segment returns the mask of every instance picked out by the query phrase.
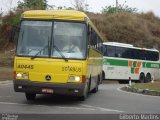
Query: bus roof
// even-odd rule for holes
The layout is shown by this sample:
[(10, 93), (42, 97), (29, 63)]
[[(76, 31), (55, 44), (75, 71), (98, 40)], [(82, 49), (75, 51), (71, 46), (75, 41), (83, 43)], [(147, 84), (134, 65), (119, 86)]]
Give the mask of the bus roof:
[(31, 11), (27, 11), (23, 13), (22, 18), (29, 18), (34, 19), (32, 18), (39, 19), (59, 19), (63, 20), (61, 19), (70, 20), (75, 20), (84, 21), (87, 17), (88, 16), (84, 13), (79, 11), (73, 10), (29, 10)]
[(105, 42), (102, 44), (107, 45), (117, 46), (128, 47), (133, 47), (133, 45), (129, 44), (122, 43), (114, 42)]
[(145, 48), (135, 47), (131, 44), (128, 44), (116, 42), (104, 42), (103, 44), (105, 45), (116, 46), (129, 48), (138, 49), (146, 50), (150, 51), (154, 51), (159, 52), (158, 50), (154, 49), (149, 49)]

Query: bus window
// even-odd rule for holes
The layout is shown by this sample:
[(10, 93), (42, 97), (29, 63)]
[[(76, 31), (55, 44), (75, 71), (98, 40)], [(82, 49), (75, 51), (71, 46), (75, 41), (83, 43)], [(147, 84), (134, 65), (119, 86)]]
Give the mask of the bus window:
[(152, 51), (151, 51), (150, 55), (151, 53), (150, 57), (151, 55), (151, 60), (154, 61), (158, 61), (159, 60), (159, 56), (158, 52)]
[(33, 56), (37, 54), (39, 52), (38, 56), (48, 57), (48, 42), (51, 35), (51, 30), (52, 22), (46, 21), (22, 21), (20, 34), (19, 37), (17, 51), (17, 55), (26, 56)]
[(126, 48), (120, 47), (116, 47), (116, 52), (115, 56), (118, 57), (123, 58), (124, 56), (124, 54), (126, 50)]
[(122, 56), (124, 58), (128, 58), (132, 59), (132, 50), (129, 48), (125, 48), (123, 53)]
[[(64, 22), (54, 22), (53, 38), (52, 57), (62, 58), (61, 54), (55, 49), (58, 48), (66, 58), (79, 59), (84, 59), (86, 56), (86, 25), (82, 23)], [(54, 46), (56, 46), (57, 47), (55, 48)]]
[(92, 48), (97, 49), (97, 36), (96, 32), (92, 29), (91, 36), (91, 42), (90, 40)]
[(115, 57), (115, 51), (116, 53), (115, 48), (115, 46), (111, 46), (107, 45), (106, 48), (106, 50), (104, 52), (105, 56), (111, 57)]

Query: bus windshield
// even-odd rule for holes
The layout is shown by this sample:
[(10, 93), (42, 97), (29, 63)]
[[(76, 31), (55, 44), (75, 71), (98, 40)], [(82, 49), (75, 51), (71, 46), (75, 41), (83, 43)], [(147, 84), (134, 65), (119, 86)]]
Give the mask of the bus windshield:
[(22, 21), (21, 26), (18, 43), (17, 50), (16, 54), (20, 56), (41, 57), (45, 57), (60, 58), (65, 59), (63, 58), (76, 59), (84, 59), (86, 56), (86, 41), (87, 37), (86, 30), (86, 24), (77, 22), (68, 22), (70, 21), (65, 22), (57, 21), (37, 21), (26, 20)]

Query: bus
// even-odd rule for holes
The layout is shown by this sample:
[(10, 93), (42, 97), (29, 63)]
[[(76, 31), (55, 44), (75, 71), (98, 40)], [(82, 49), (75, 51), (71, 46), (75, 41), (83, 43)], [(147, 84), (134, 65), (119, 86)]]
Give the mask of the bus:
[(125, 83), (129, 81), (127, 80), (135, 80), (135, 82), (139, 82), (144, 83), (152, 81), (150, 80), (155, 80), (159, 79), (159, 70), (160, 66), (159, 59), (159, 51), (155, 49), (149, 49), (137, 47), (132, 46), (134, 45), (121, 43), (115, 42), (104, 42), (103, 45), (104, 49), (103, 53), (103, 78), (106, 79), (115, 80), (119, 80), (120, 83)]
[[(102, 80), (103, 60), (103, 37), (85, 13), (79, 11), (71, 10), (31, 10), (29, 11), (25, 11), (22, 15), (21, 22), (19, 30), (19, 36), (17, 41), (16, 54), (14, 60), (14, 90), (17, 92), (21, 92), (25, 93), (26, 99), (29, 100), (33, 100), (36, 98), (36, 94), (55, 94), (76, 96), (81, 100), (85, 100), (89, 92), (97, 93), (98, 87)], [(68, 45), (72, 48), (67, 48)]]

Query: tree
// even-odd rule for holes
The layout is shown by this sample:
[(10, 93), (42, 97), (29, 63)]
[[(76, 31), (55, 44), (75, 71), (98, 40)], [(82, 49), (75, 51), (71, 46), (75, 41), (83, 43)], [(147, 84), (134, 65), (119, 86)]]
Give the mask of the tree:
[(41, 9), (46, 9), (47, 7), (47, 0), (23, 0), (23, 2), (19, 1), (18, 2), (18, 8), (23, 10), (26, 9), (36, 9), (34, 10)]
[(132, 8), (127, 5), (126, 4), (126, 0), (124, 4), (117, 4), (116, 2), (116, 8), (113, 4), (113, 6), (106, 6), (106, 7), (102, 9), (102, 14), (107, 14), (119, 12), (127, 12), (132, 13), (137, 12), (137, 8)]
[(75, 9), (81, 11), (88, 11), (88, 9), (89, 5), (85, 2), (87, 0), (73, 0), (72, 4), (74, 8)]

